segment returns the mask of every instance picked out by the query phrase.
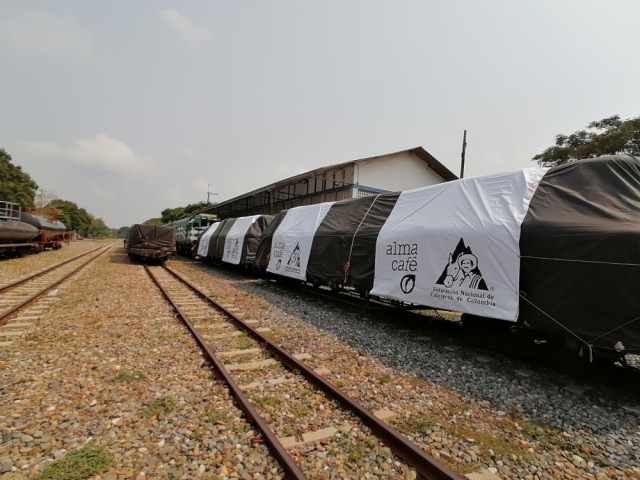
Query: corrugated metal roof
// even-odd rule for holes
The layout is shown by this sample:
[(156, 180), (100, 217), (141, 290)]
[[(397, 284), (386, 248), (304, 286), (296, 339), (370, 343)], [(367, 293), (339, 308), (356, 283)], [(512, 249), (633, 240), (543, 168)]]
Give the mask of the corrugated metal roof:
[(272, 190), (281, 186), (288, 185), (307, 178), (320, 175), (325, 172), (340, 169), (350, 165), (361, 163), (386, 157), (390, 157), (404, 153), (413, 153), (425, 162), (429, 167), (446, 181), (455, 180), (459, 178), (422, 147), (420, 146), (414, 148), (381, 155), (348, 161), (319, 168), (281, 180), (216, 204), (213, 208), (204, 211), (213, 210), (220, 207), (263, 192)]

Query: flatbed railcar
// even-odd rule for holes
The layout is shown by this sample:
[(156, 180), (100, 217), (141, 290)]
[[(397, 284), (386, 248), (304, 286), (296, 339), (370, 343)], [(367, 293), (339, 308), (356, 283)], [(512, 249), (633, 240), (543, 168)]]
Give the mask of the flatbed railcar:
[[(414, 305), (461, 313), (465, 326), (494, 334), (496, 325), (538, 344), (559, 344), (589, 361), (623, 362), (626, 354), (640, 355), (640, 161), (633, 156), (620, 155), (583, 160), (549, 169), (537, 167), (497, 175), (469, 178), (417, 189), (292, 208), (278, 216), (277, 228), (266, 228), (254, 262), (255, 268), (275, 277), (283, 277), (336, 290), (347, 289), (367, 298), (387, 299), (400, 305)], [(227, 230), (223, 224), (216, 227), (220, 236)]]

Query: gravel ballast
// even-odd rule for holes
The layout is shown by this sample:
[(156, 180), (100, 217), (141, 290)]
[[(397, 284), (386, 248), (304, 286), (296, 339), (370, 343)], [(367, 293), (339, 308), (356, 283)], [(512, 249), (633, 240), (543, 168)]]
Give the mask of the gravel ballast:
[[(10, 346), (0, 349), (0, 479), (33, 479), (45, 466), (81, 448), (98, 448), (111, 458), (110, 467), (89, 477), (99, 479), (200, 478), (282, 478), (282, 471), (233, 404), (227, 392), (205, 364), (199, 350), (139, 266), (131, 264), (120, 244), (86, 271), (80, 273), (41, 306), (20, 315), (37, 315), (37, 323)], [(640, 438), (638, 402), (629, 395), (577, 381), (571, 376), (502, 355), (466, 347), (443, 329), (427, 329), (323, 300), (303, 291), (297, 292), (265, 279), (258, 279), (175, 258), (168, 263), (242, 310), (245, 318), (255, 319), (273, 330), (278, 341), (293, 351), (307, 351), (314, 356), (309, 362), (329, 369), (331, 380), (372, 410), (387, 408), (397, 414), (391, 423), (455, 471), (490, 478), (640, 478)], [(0, 263), (1, 278), (4, 283), (27, 274), (29, 262), (41, 262), (48, 253)], [(367, 474), (365, 454), (359, 478), (410, 478), (391, 465), (388, 476)], [(316, 472), (309, 478), (349, 478), (323, 468), (321, 455), (314, 451), (319, 460)], [(79, 251), (79, 244), (71, 244), (61, 252)]]

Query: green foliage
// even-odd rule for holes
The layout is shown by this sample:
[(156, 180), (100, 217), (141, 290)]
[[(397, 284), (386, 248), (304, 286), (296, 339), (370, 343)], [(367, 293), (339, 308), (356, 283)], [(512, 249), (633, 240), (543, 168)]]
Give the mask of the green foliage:
[(36, 476), (36, 480), (79, 480), (91, 477), (97, 473), (107, 470), (113, 459), (102, 452), (102, 450), (89, 447), (84, 448), (70, 453), (64, 457), (51, 463), (46, 465), (40, 473)]
[(640, 156), (640, 117), (623, 120), (617, 115), (597, 121), (591, 122), (585, 130), (577, 131), (570, 135), (560, 134), (556, 136), (556, 142), (554, 146), (549, 147), (543, 152), (532, 158), (542, 166), (552, 166), (565, 164), (579, 159), (596, 157), (606, 155), (625, 154)]
[(121, 370), (109, 380), (112, 382), (117, 383), (129, 383), (138, 380), (144, 380), (146, 377), (144, 373), (137, 370), (132, 370), (125, 369)]
[(119, 228), (116, 235), (119, 238), (127, 238), (129, 234), (131, 228), (128, 226), (123, 226)]
[(27, 173), (22, 171), (22, 168), (11, 163), (12, 158), (5, 150), (0, 148), (0, 200), (12, 202), (20, 204), (23, 210), (27, 207), (34, 206), (35, 195), (38, 188), (37, 184)]
[(102, 235), (107, 236), (111, 234), (111, 229), (105, 225), (104, 221), (100, 218), (96, 218), (89, 214), (91, 221), (90, 233), (96, 236)]
[(392, 422), (397, 429), (407, 434), (428, 434), (434, 426), (444, 420), (436, 415), (426, 415), (416, 415), (404, 420), (393, 420)]
[(58, 210), (58, 220), (65, 224), (67, 230), (75, 231), (84, 236), (92, 233), (92, 221), (95, 220), (93, 216), (89, 214), (86, 210), (77, 206), (74, 202), (58, 199), (56, 199), (49, 203), (48, 207), (52, 207)]
[(179, 220), (188, 216), (185, 212), (185, 210), (182, 206), (177, 208), (170, 208), (164, 209), (161, 213), (161, 220), (163, 224), (164, 224)]
[(147, 225), (164, 225), (164, 222), (159, 218), (154, 218), (147, 220), (144, 222), (143, 223)]
[(140, 409), (139, 414), (144, 418), (148, 418), (165, 413), (171, 412), (177, 405), (177, 401), (174, 397), (170, 396), (163, 396), (163, 397), (153, 400)]
[(91, 234), (95, 236), (101, 235), (108, 236), (112, 231), (101, 218), (97, 218), (72, 202), (54, 198), (54, 196), (42, 190), (38, 192), (38, 186), (28, 173), (22, 171), (21, 166), (16, 166), (11, 163), (11, 157), (5, 150), (0, 148), (0, 200), (14, 202), (20, 204), (23, 209), (34, 206), (43, 207), (54, 207), (58, 212), (58, 220), (62, 222), (68, 230), (75, 231), (84, 236)]
[(199, 202), (194, 204), (190, 204), (185, 207), (169, 208), (166, 209), (161, 212), (161, 218), (162, 224), (166, 224), (172, 222), (185, 218), (209, 207), (212, 205), (205, 201), (203, 202)]
[(225, 411), (217, 410), (211, 410), (207, 417), (209, 422), (214, 423), (224, 423), (229, 420), (230, 416), (228, 415), (230, 414)]

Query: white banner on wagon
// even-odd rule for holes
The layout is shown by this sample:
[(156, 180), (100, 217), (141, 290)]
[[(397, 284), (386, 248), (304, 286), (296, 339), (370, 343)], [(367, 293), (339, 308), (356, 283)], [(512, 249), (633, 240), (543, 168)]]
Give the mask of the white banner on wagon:
[(225, 236), (225, 245), (222, 260), (223, 262), (238, 265), (240, 262), (243, 250), (245, 238), (247, 232), (255, 220), (260, 216), (255, 215), (251, 216), (237, 218)]
[(220, 222), (216, 222), (209, 226), (209, 227), (202, 236), (199, 241), (197, 255), (201, 257), (207, 257), (208, 254), (210, 238), (220, 225)]
[(268, 272), (301, 280), (306, 280), (306, 269), (315, 232), (334, 202), (325, 202), (325, 203), (296, 207), (288, 210), (283, 220), (274, 233), (271, 246), (271, 254), (267, 268)]
[(432, 307), (513, 321), (517, 320), (520, 264), (519, 253), (520, 226), (527, 212), (529, 203), (546, 168), (528, 168), (516, 172), (465, 179), (403, 192), (381, 230), (376, 243), (375, 273), (372, 294)]

